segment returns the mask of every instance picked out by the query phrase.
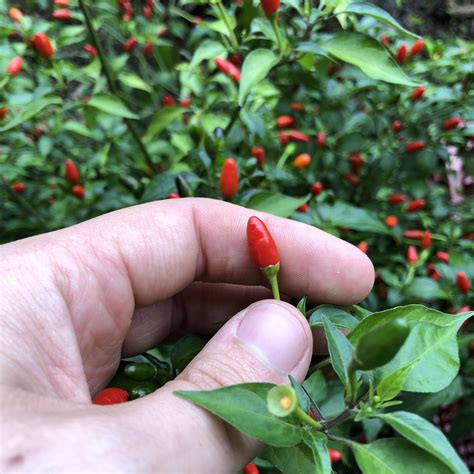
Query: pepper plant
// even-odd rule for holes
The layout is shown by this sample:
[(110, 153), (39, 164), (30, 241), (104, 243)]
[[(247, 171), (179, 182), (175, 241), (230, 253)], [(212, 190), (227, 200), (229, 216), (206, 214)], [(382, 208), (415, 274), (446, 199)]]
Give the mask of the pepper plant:
[[(474, 174), (472, 154), (474, 128), (472, 40), (418, 37), (373, 3), (344, 1), (212, 1), (66, 0), (30, 2), (27, 6), (0, 0), (0, 242), (4, 242), (56, 229), (123, 207), (159, 199), (206, 196), (314, 225), (355, 244), (372, 259), (378, 274), (373, 291), (362, 304), (345, 308), (295, 301), (311, 326), (325, 332), (330, 358), (315, 357), (308, 378), (300, 387), (293, 379), (286, 388), (262, 384), (247, 384), (213, 391), (178, 394), (214, 413), (243, 432), (268, 444), (251, 471), (316, 472), (467, 472), (448, 440), (469, 463), (465, 441), (472, 430), (472, 281), (474, 277), (472, 187), (467, 176)], [(207, 341), (202, 335), (191, 335), (121, 364), (110, 386), (123, 389), (101, 395), (102, 404), (147, 396), (179, 373)], [(255, 263), (270, 270), (275, 297), (278, 252), (273, 250)]]

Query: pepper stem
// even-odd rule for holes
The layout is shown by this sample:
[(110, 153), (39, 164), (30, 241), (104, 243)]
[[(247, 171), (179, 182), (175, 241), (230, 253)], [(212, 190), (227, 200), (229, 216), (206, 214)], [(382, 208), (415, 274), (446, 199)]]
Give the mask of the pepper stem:
[(306, 413), (303, 410), (299, 405), (294, 412), (299, 419), (319, 430), (323, 428), (322, 427), (320, 423), (312, 418)]
[(273, 14), (271, 17), (271, 22), (273, 30), (275, 34), (278, 46), (279, 49), (282, 54), (283, 52), (283, 48), (281, 36), (278, 26), (277, 19), (277, 14)]
[(280, 263), (276, 263), (278, 264), (268, 266), (260, 269), (264, 275), (265, 275), (271, 286), (273, 296), (275, 300), (280, 300), (280, 294), (277, 277), (280, 267)]

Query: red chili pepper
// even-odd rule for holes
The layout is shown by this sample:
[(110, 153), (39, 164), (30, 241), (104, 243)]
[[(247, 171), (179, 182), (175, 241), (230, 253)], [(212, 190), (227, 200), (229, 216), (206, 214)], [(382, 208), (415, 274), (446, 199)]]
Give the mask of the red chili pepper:
[(331, 463), (332, 464), (336, 463), (340, 461), (342, 457), (341, 453), (337, 450), (336, 450), (329, 448), (328, 449), (329, 455)]
[(78, 184), (77, 184), (73, 186), (72, 191), (73, 195), (80, 199), (83, 199), (85, 195), (85, 190), (83, 186)]
[(446, 131), (456, 128), (462, 123), (462, 119), (459, 117), (452, 117), (454, 118), (447, 119), (443, 124), (443, 129)]
[(318, 181), (318, 182), (313, 183), (311, 187), (311, 193), (313, 196), (317, 196), (324, 190), (324, 186), (323, 183), (322, 183)]
[(439, 251), (437, 253), (436, 251), (436, 256), (439, 261), (447, 264), (449, 261), (449, 255), (447, 252)]
[(297, 210), (298, 212), (303, 213), (307, 213), (309, 210), (309, 205), (306, 203), (304, 203), (298, 207)]
[(251, 156), (255, 157), (257, 160), (260, 167), (263, 167), (265, 160), (265, 149), (262, 147), (258, 146), (254, 146), (251, 150)]
[(290, 107), (293, 111), (298, 112), (303, 112), (305, 109), (305, 107), (303, 103), (299, 102), (292, 102), (290, 105)]
[(247, 235), (248, 247), (252, 258), (258, 267), (262, 269), (271, 266), (277, 265), (280, 261), (278, 250), (272, 236), (263, 221), (253, 215), (248, 221), (247, 226)]
[(167, 107), (171, 106), (176, 105), (176, 100), (169, 94), (165, 94), (162, 99), (161, 102), (161, 106), (163, 107)]
[(406, 230), (402, 233), (404, 237), (413, 239), (420, 240), (423, 238), (424, 232), (421, 230)]
[(418, 86), (413, 92), (411, 96), (411, 98), (412, 102), (416, 102), (422, 98), (426, 90), (424, 86)]
[(423, 235), (421, 242), (421, 247), (422, 249), (426, 249), (430, 247), (431, 245), (431, 232), (428, 230), (426, 230)]
[(396, 133), (400, 132), (402, 125), (400, 120), (394, 120), (391, 125), (392, 130), (395, 134)]
[(11, 188), (15, 193), (20, 194), (24, 192), (25, 188), (25, 184), (22, 182), (15, 182), (11, 187)]
[(144, 54), (146, 57), (150, 57), (152, 54), (154, 45), (153, 44), (151, 41), (147, 41), (145, 44), (144, 49)]
[(43, 33), (36, 33), (32, 38), (32, 44), (37, 53), (44, 58), (49, 59), (54, 56), (54, 50), (48, 37), (48, 36)]
[(266, 15), (271, 15), (277, 12), (280, 6), (280, 0), (261, 0), (260, 3), (262, 7), (262, 8)]
[(277, 118), (276, 122), (277, 128), (281, 129), (288, 128), (294, 125), (294, 119), (292, 116), (286, 115), (282, 115)]
[(218, 56), (214, 58), (214, 61), (218, 70), (232, 78), (234, 81), (239, 82), (240, 80), (240, 71), (230, 62)]
[(435, 266), (433, 265), (435, 264), (429, 264), (427, 267), (427, 273), (430, 278), (435, 281), (439, 281), (441, 278), (441, 274), (437, 271)]
[(259, 474), (259, 470), (257, 466), (255, 464), (251, 463), (249, 464), (248, 464), (244, 467), (243, 474)]
[(179, 103), (180, 107), (185, 108), (186, 108), (190, 107), (191, 103), (191, 102), (190, 98), (185, 98), (179, 101)]
[(395, 59), (399, 64), (403, 64), (405, 62), (407, 54), (407, 46), (404, 42), (403, 44), (401, 44), (396, 53)]
[(59, 10), (55, 10), (52, 15), (54, 19), (62, 21), (67, 21), (71, 19), (71, 13), (69, 10), (65, 9), (57, 9)]
[(242, 56), (241, 55), (237, 53), (233, 53), (229, 58), (229, 60), (233, 65), (237, 67), (240, 66), (242, 60)]
[(457, 272), (456, 275), (456, 283), (459, 290), (461, 292), (464, 294), (468, 294), (470, 288), (470, 284), (469, 280), (467, 276), (464, 272)]
[(308, 135), (301, 132), (295, 130), (291, 130), (288, 135), (291, 141), (302, 142), (308, 142), (310, 141), (310, 137)]
[(124, 43), (124, 51), (128, 53), (132, 52), (138, 43), (137, 39), (134, 37), (130, 38)]
[(385, 220), (385, 225), (386, 223), (387, 227), (393, 228), (397, 226), (398, 224), (398, 220), (396, 216), (390, 215), (391, 216), (387, 216)]
[(93, 58), (97, 56), (97, 52), (96, 48), (92, 45), (91, 44), (87, 44), (84, 46), (84, 50)]
[(355, 152), (350, 155), (349, 160), (351, 167), (352, 171), (356, 174), (359, 170), (365, 163), (361, 156), (359, 152)]
[(129, 398), (128, 393), (124, 390), (120, 388), (114, 387), (109, 387), (97, 393), (92, 399), (92, 403), (98, 405), (110, 405), (122, 403), (127, 402)]
[(418, 253), (416, 248), (414, 245), (410, 245), (407, 250), (407, 262), (410, 264), (414, 264), (417, 262), (418, 258)]
[[(203, 20), (202, 18), (198, 16), (194, 16), (194, 23), (195, 25), (199, 25), (202, 24)], [(231, 60), (232, 62), (232, 58), (231, 56)]]
[(227, 158), (225, 161), (221, 171), (220, 182), (220, 188), (222, 196), (229, 198), (234, 197), (237, 193), (239, 185), (239, 181), (237, 165), (233, 158)]
[(289, 142), (289, 134), (284, 132), (279, 132), (278, 134), (278, 138), (281, 145), (282, 146), (286, 146)]
[(413, 201), (408, 204), (406, 209), (408, 213), (415, 212), (416, 212), (424, 208), (426, 204), (426, 201), (423, 199), (418, 199)]
[(151, 19), (153, 15), (153, 10), (151, 6), (149, 5), (145, 5), (143, 8), (143, 17), (146, 19)]
[(174, 192), (170, 193), (169, 193), (167, 197), (169, 198), (167, 199), (177, 199), (181, 197), (178, 193), (172, 193)]
[(344, 173), (344, 178), (345, 178), (347, 182), (354, 186), (358, 185), (360, 183), (360, 179), (358, 177), (351, 173), (346, 173), (345, 175)]
[(316, 142), (317, 146), (319, 149), (323, 149), (325, 147), (326, 143), (326, 134), (323, 132), (319, 132), (316, 137)]
[[(457, 315), (458, 314), (465, 312), (471, 311), (471, 310), (470, 306), (466, 305), (464, 306), (463, 306), (457, 311)], [(471, 342), (471, 349), (474, 349), (473, 345), (474, 341), (473, 339)]]
[(367, 242), (363, 241), (362, 241), (357, 244), (358, 249), (362, 251), (363, 253), (368, 254), (368, 246)]
[(393, 194), (388, 197), (388, 202), (391, 204), (397, 204), (405, 202), (407, 198), (406, 197), (405, 195), (401, 194)]
[(0, 120), (3, 120), (8, 114), (9, 110), (7, 106), (3, 106), (5, 107), (0, 107)]
[(21, 56), (16, 56), (18, 57), (13, 58), (8, 65), (6, 70), (9, 75), (14, 76), (18, 75), (22, 69), (23, 59)]
[(386, 35), (382, 35), (380, 38), (380, 43), (386, 47), (390, 44), (390, 38)]
[(307, 153), (303, 153), (299, 155), (294, 159), (293, 164), (296, 169), (303, 169), (308, 167), (311, 163), (311, 156)]
[(73, 183), (77, 183), (80, 179), (80, 174), (78, 169), (74, 163), (71, 159), (67, 159), (65, 163), (65, 173), (66, 179)]
[(414, 42), (410, 51), (410, 56), (414, 56), (420, 53), (424, 48), (424, 41), (423, 39), (419, 39)]
[(406, 144), (405, 151), (410, 154), (415, 153), (421, 150), (425, 147), (425, 142), (423, 141), (414, 141), (416, 142), (411, 142)]
[(69, 5), (69, 0), (54, 0), (54, 4), (59, 7), (68, 7)]
[(14, 21), (20, 21), (23, 17), (22, 11), (17, 8), (13, 7), (11, 8), (10, 8), (8, 13), (10, 18)]

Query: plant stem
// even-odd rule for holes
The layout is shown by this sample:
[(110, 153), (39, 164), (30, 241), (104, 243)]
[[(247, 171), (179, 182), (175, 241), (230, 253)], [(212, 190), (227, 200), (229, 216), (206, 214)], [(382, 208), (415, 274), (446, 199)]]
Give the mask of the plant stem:
[(300, 406), (299, 405), (296, 409), (295, 413), (299, 419), (319, 430), (322, 428), (321, 424), (312, 418), (306, 413), (304, 412)]
[(229, 21), (229, 18), (222, 2), (222, 0), (218, 0), (217, 4), (221, 17), (225, 24), (229, 32), (230, 37), (233, 49), (237, 50), (239, 49), (239, 45), (233, 29)]
[(283, 53), (283, 49), (281, 35), (278, 27), (277, 20), (277, 14), (274, 14), (271, 19), (271, 24), (277, 40), (278, 47), (281, 53)]
[[(111, 72), (108, 66), (101, 44), (98, 39), (97, 34), (93, 27), (90, 12), (84, 0), (78, 0), (80, 8), (84, 16), (87, 29), (92, 43), (98, 52), (98, 56), (110, 90), (114, 95), (118, 96), (118, 90)], [(154, 164), (132, 120), (127, 118), (123, 118), (132, 136), (140, 149), (147, 164), (153, 171), (155, 168)]]
[(269, 278), (269, 280), (271, 287), (274, 299), (277, 300), (281, 300), (280, 295), (277, 277), (276, 273), (275, 275)]
[(241, 106), (237, 106), (234, 110), (234, 111), (231, 117), (230, 121), (226, 127), (224, 131), (224, 136), (226, 137), (232, 128), (236, 121), (242, 108)]

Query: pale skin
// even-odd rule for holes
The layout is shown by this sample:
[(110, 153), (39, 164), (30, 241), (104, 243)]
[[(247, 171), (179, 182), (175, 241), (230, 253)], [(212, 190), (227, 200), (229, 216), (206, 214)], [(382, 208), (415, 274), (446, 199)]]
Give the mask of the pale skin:
[[(301, 382), (305, 377), (313, 351), (313, 336), (305, 319), (288, 303), (268, 300), (271, 296), (259, 271), (251, 261), (246, 242), (246, 222), (251, 215), (258, 215), (270, 229), (279, 248), (281, 260), (280, 287), (284, 294), (295, 297), (308, 296), (311, 301), (347, 305), (361, 301), (372, 288), (374, 273), (370, 260), (355, 247), (312, 227), (217, 201), (202, 199), (174, 199), (121, 210), (63, 230), (0, 246), (0, 323), (1, 417), (0, 472), (98, 472), (235, 473), (257, 454), (262, 445), (242, 435), (207, 412), (173, 395), (174, 390), (210, 389), (243, 382), (287, 383), (288, 372)], [(210, 342), (179, 377), (148, 397), (115, 406), (92, 406), (90, 396), (104, 387), (115, 371), (121, 356), (135, 355), (156, 346), (170, 335), (191, 332), (214, 334)], [(322, 347), (315, 337), (315, 346)]]

